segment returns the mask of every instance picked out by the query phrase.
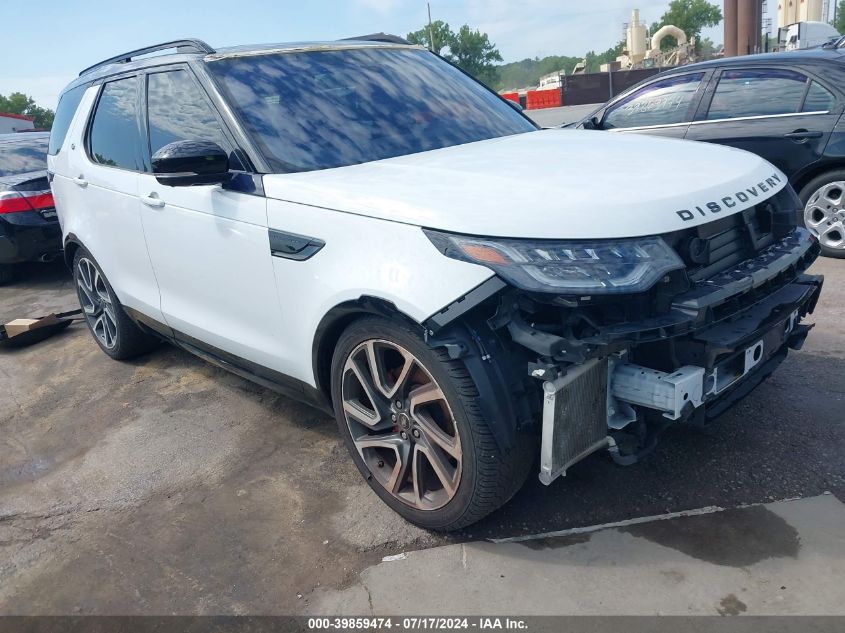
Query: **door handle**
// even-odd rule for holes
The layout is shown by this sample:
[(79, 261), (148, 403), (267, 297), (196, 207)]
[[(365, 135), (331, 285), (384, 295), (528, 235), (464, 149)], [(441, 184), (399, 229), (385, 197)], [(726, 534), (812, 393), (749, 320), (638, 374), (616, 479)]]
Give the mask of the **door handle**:
[(87, 187), (88, 183), (88, 181), (81, 175), (72, 179), (74, 183), (78, 185), (79, 187), (83, 188)]
[(140, 197), (140, 201), (146, 205), (152, 208), (163, 208), (166, 204), (164, 200), (160, 199), (156, 194), (152, 193), (148, 195)]
[(811, 131), (803, 129), (800, 129), (793, 132), (785, 134), (784, 137), (788, 139), (797, 141), (801, 142), (809, 139), (820, 138), (823, 136), (823, 132), (819, 131)]

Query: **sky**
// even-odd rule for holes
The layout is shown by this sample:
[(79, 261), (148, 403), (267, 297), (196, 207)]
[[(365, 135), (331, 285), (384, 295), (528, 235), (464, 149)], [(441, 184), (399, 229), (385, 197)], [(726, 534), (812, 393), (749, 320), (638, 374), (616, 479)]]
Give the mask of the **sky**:
[[(382, 31), (403, 36), (427, 23), (426, 0), (176, 0), (41, 0), (37, 3), (3, 1), (3, 55), (0, 59), (0, 95), (20, 91), (33, 96), (40, 106), (54, 108), (60, 91), (81, 69), (117, 54), (159, 42), (186, 37), (199, 37), (214, 47), (243, 44), (313, 40), (330, 40)], [(432, 18), (446, 20), (455, 31), (464, 23), (488, 33), (506, 62), (549, 55), (581, 56), (589, 50), (605, 51), (624, 37), (623, 24), (631, 19), (632, 0), (597, 0), (581, 2), (570, 0), (431, 0)], [(648, 24), (660, 18), (669, 0), (639, 0), (640, 17)], [(723, 40), (719, 26), (704, 33), (718, 43)]]

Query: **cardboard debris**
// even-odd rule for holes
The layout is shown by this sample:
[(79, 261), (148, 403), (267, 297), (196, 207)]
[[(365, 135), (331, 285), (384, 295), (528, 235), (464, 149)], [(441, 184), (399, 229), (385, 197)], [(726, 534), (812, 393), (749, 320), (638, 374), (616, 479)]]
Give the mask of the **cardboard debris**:
[(59, 318), (54, 314), (51, 314), (38, 319), (16, 319), (9, 322), (3, 326), (5, 330), (7, 337), (11, 338), (20, 334), (46, 326), (55, 324), (59, 322)]

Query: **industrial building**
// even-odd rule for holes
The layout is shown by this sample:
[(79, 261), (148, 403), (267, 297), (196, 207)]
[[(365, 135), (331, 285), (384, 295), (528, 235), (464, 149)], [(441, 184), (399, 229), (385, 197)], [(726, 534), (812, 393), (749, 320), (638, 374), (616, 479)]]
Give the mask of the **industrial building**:
[(823, 0), (779, 0), (778, 11), (778, 29), (800, 22), (817, 21), (823, 21), (824, 4)]
[(16, 114), (0, 112), (0, 134), (18, 132), (20, 131), (33, 130), (34, 126), (33, 118), (27, 116)]

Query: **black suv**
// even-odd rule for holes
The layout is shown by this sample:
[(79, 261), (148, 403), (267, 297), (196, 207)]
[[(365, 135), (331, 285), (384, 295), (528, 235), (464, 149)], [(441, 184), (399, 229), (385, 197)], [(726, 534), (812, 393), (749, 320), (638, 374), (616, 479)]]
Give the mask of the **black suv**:
[[(804, 224), (817, 236), (826, 255), (845, 258), (845, 120), (842, 116), (845, 105), (845, 49), (818, 49), (728, 58), (679, 67), (654, 76), (626, 91), (583, 120), (578, 126), (589, 129), (635, 132), (728, 145), (756, 153), (774, 164), (786, 174), (804, 204)], [(683, 151), (679, 151), (678, 159), (683, 161)]]
[(13, 264), (28, 261), (53, 261), (61, 252), (61, 232), (46, 171), (47, 165), (46, 161), (49, 133), (32, 132), (0, 135), (0, 283), (8, 283), (13, 277)]

